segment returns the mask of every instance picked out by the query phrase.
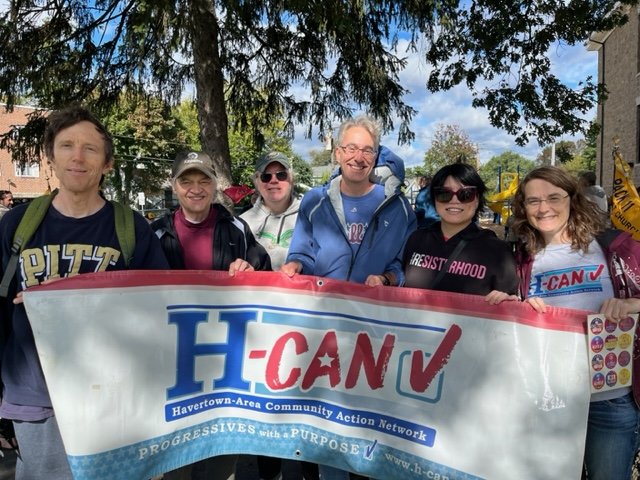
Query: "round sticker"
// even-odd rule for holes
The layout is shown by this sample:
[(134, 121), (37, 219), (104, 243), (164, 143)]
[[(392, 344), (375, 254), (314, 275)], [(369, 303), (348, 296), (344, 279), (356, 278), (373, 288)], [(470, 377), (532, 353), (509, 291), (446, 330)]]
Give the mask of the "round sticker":
[(633, 327), (634, 321), (631, 317), (626, 317), (620, 321), (618, 325), (621, 330), (625, 332), (630, 330)]
[(610, 333), (614, 332), (617, 328), (617, 323), (607, 319), (605, 322), (605, 330)]
[(605, 360), (605, 365), (606, 365), (608, 369), (612, 369), (616, 367), (617, 361), (617, 357), (615, 353), (611, 352), (606, 355)]
[(631, 360), (631, 356), (629, 352), (627, 351), (621, 351), (618, 357), (618, 364), (623, 367), (628, 366)]
[(616, 385), (617, 381), (617, 375), (615, 371), (611, 371), (607, 373), (606, 378), (606, 384), (610, 387), (612, 387)]
[(604, 376), (602, 373), (598, 373), (593, 376), (592, 383), (593, 387), (597, 390), (601, 389), (604, 385)]
[(630, 346), (632, 339), (631, 335), (628, 333), (624, 333), (620, 335), (618, 342), (620, 348), (622, 349), (626, 349)]
[(594, 353), (598, 353), (603, 349), (604, 343), (604, 342), (602, 338), (603, 337), (597, 336), (592, 339), (591, 344), (591, 349)]
[(603, 321), (601, 318), (597, 317), (593, 319), (592, 320), (590, 326), (591, 332), (596, 335), (601, 333), (603, 329)]
[(629, 369), (623, 368), (619, 371), (618, 377), (621, 385), (626, 385), (630, 382), (631, 378), (631, 373)]
[(615, 349), (618, 345), (618, 339), (616, 335), (608, 335), (605, 340), (605, 348), (610, 351)]
[(604, 360), (602, 356), (603, 355), (597, 354), (593, 356), (592, 361), (592, 366), (593, 370), (598, 371), (602, 370), (602, 369), (604, 365)]

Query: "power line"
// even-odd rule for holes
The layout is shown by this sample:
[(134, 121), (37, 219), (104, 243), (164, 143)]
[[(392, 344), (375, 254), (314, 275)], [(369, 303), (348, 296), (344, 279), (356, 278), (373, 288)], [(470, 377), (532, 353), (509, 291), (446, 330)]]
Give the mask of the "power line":
[[(137, 137), (122, 135), (112, 135), (113, 138), (117, 138), (134, 140), (139, 141), (148, 141), (157, 143), (160, 141), (156, 138), (148, 137)], [(190, 148), (192, 147), (188, 144), (181, 142), (164, 141), (164, 143), (175, 145), (183, 146), (184, 147)]]

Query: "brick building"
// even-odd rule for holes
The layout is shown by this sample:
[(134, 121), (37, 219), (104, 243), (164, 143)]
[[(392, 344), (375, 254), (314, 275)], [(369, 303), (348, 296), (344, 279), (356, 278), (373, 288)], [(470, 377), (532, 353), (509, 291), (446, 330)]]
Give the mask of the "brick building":
[[(14, 163), (9, 152), (4, 149), (0, 149), (0, 190), (10, 190), (16, 200), (25, 199), (32, 199), (45, 193), (49, 187), (53, 189), (58, 187), (59, 183), (52, 170), (45, 160), (39, 165), (30, 165), (20, 166)], [(0, 104), (0, 133), (5, 133), (15, 126), (25, 125), (27, 121), (27, 115), (37, 110), (33, 107), (23, 106), (14, 106), (13, 112), (6, 112), (4, 104)]]
[(599, 82), (604, 83), (609, 93), (606, 101), (597, 107), (597, 121), (602, 128), (597, 143), (597, 161), (596, 172), (599, 182), (610, 195), (612, 190), (613, 174), (612, 151), (616, 138), (623, 158), (632, 166), (636, 186), (640, 185), (640, 26), (639, 18), (640, 7), (625, 7), (629, 20), (624, 26), (605, 32), (599, 32), (592, 35), (588, 43), (589, 50), (598, 52), (598, 70)]

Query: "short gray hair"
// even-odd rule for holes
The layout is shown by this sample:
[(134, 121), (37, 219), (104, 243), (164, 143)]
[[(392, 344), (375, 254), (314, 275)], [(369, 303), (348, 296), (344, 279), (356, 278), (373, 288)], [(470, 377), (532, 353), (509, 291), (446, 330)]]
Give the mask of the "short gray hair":
[(373, 137), (374, 143), (374, 149), (377, 151), (379, 147), (380, 143), (381, 128), (378, 122), (372, 118), (366, 115), (361, 115), (354, 118), (350, 118), (342, 123), (339, 129), (338, 136), (338, 145), (342, 145), (343, 139), (348, 129), (355, 127), (362, 127)]

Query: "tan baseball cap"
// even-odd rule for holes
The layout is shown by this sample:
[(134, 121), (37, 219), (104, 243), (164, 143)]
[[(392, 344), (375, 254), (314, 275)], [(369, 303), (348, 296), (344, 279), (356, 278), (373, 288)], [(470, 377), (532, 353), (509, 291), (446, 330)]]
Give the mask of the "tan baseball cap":
[(188, 170), (197, 170), (215, 180), (216, 176), (211, 158), (205, 152), (187, 151), (179, 153), (175, 159), (172, 168), (172, 177), (174, 180)]

